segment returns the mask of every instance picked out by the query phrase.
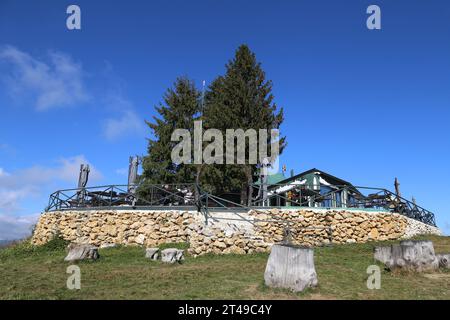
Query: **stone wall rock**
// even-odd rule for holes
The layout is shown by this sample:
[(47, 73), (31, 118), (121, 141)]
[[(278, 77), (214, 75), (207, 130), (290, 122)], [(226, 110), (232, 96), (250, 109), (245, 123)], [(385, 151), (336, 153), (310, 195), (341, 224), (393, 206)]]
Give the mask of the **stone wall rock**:
[(45, 213), (41, 215), (33, 236), (33, 243), (39, 245), (47, 242), (54, 237), (55, 234), (59, 234), (65, 239), (75, 243), (87, 243), (99, 246), (105, 243), (114, 244), (156, 246), (162, 243), (179, 243), (188, 241), (188, 237), (189, 225), (194, 222), (194, 217), (192, 213), (180, 211), (124, 211), (95, 210), (91, 211), (62, 211)]
[(149, 247), (156, 247), (164, 243), (175, 243), (190, 242), (188, 252), (195, 256), (209, 253), (218, 254), (243, 254), (259, 252), (268, 252), (273, 244), (282, 241), (286, 227), (290, 230), (293, 245), (315, 246), (333, 243), (361, 243), (373, 240), (377, 241), (403, 239), (422, 233), (439, 233), (438, 229), (400, 215), (386, 212), (375, 212), (338, 209), (302, 209), (274, 209), (254, 210), (239, 213), (241, 220), (230, 220), (225, 218), (239, 218), (231, 212), (211, 212), (207, 225), (203, 215), (195, 211), (133, 210), (89, 210), (48, 212), (41, 215), (32, 239), (33, 243), (38, 245), (46, 243), (57, 234), (74, 243), (84, 243), (98, 246), (110, 244), (135, 245)]
[(404, 239), (408, 239), (416, 235), (442, 235), (442, 233), (440, 229), (436, 227), (428, 225), (416, 220), (410, 218), (406, 218), (408, 222), (403, 237)]

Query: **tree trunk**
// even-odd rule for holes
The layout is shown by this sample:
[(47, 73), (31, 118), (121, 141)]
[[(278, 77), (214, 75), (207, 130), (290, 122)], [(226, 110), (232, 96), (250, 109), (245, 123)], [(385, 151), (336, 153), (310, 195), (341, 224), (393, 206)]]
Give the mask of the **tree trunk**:
[(317, 286), (318, 281), (314, 263), (314, 251), (310, 248), (306, 248), (290, 245), (273, 245), (271, 251), (266, 267), (265, 274), (264, 273), (265, 284), (269, 287), (290, 289), (295, 292), (300, 292), (307, 288)]
[(420, 272), (439, 269), (439, 261), (435, 254), (433, 244), (431, 241), (401, 241), (400, 244), (395, 244), (389, 247), (379, 247), (375, 248), (374, 258), (379, 261), (384, 263), (388, 269), (392, 270), (395, 269), (399, 269), (410, 270)]
[(241, 188), (241, 193), (240, 191), (241, 195), (240, 194), (241, 201), (241, 205), (244, 205), (245, 206), (247, 202), (247, 185), (248, 184), (244, 183)]
[(248, 188), (247, 193), (247, 206), (251, 206), (252, 205), (253, 197), (253, 181), (252, 170), (251, 166), (247, 166), (245, 171), (246, 171), (247, 184)]

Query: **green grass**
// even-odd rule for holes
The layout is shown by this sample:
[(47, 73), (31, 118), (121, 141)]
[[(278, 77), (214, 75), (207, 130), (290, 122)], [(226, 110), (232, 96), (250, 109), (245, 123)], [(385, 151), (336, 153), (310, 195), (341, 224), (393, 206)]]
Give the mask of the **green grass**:
[[(366, 286), (367, 275), (366, 270), (369, 265), (375, 264), (372, 251), (376, 243), (340, 245), (315, 249), (315, 262), (319, 280), (319, 286), (296, 295), (286, 290), (272, 289), (264, 286), (263, 276), (268, 254), (214, 256), (208, 255), (196, 258), (187, 256), (183, 264), (169, 265), (144, 259), (144, 248), (134, 247), (121, 247), (99, 250), (101, 258), (94, 262), (81, 262), (77, 264), (81, 270), (81, 290), (67, 290), (66, 285), (67, 278), (66, 269), (70, 264), (64, 261), (66, 241), (55, 240), (45, 246), (35, 247), (25, 242), (0, 251), (0, 299), (450, 299), (450, 272), (441, 270), (430, 274), (398, 273), (383, 271), (381, 279), (381, 290), (369, 290)], [(450, 237), (424, 237), (433, 240), (437, 252), (450, 252)], [(180, 246), (186, 249), (186, 243)]]

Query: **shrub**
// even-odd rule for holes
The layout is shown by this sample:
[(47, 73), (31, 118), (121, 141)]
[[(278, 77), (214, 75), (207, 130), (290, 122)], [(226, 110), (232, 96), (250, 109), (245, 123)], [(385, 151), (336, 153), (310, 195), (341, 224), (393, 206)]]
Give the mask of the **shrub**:
[(57, 251), (65, 250), (70, 242), (70, 241), (64, 239), (59, 235), (55, 235), (52, 239), (43, 245), (42, 245), (38, 247), (40, 251), (46, 252)]
[(70, 242), (64, 239), (57, 233), (50, 241), (43, 245), (38, 246), (31, 244), (31, 239), (27, 239), (19, 241), (4, 249), (0, 251), (0, 259), (5, 259), (11, 257), (30, 256), (36, 254), (50, 252), (56, 252), (65, 250), (65, 249)]

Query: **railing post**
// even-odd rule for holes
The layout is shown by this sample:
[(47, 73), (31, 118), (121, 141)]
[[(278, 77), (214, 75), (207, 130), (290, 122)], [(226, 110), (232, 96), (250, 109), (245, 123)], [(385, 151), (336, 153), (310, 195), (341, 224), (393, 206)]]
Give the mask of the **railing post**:
[(207, 191), (206, 196), (206, 202), (204, 216), (205, 214), (205, 224), (208, 225), (208, 219), (209, 205), (208, 207), (209, 199), (209, 194)]
[(59, 210), (60, 210), (61, 206), (60, 191), (57, 191), (57, 200), (56, 209)]
[(153, 203), (153, 186), (150, 186), (150, 202), (152, 206)]
[(111, 208), (112, 206), (112, 196), (114, 188), (114, 186), (111, 186), (110, 192), (109, 205)]
[(47, 211), (51, 208), (53, 199), (53, 195), (50, 195), (48, 203), (48, 205), (45, 211)]

